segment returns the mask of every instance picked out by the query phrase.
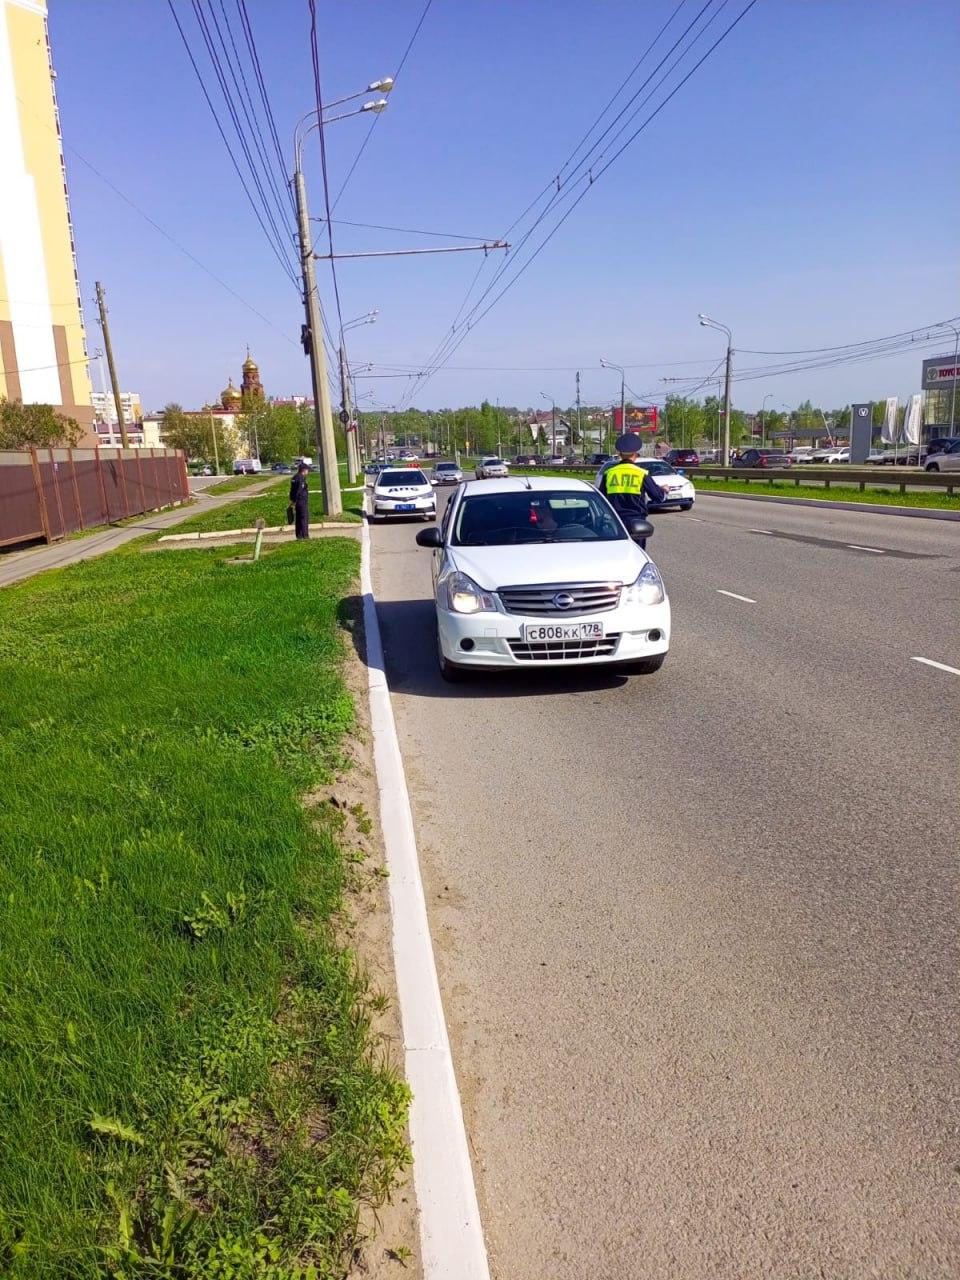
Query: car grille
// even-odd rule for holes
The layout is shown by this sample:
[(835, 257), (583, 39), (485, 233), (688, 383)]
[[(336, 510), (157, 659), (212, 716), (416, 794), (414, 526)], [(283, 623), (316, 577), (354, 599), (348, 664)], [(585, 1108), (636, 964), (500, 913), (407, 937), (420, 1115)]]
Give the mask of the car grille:
[(620, 638), (619, 634), (612, 634), (598, 639), (534, 642), (530, 643), (517, 640), (508, 640), (509, 647), (514, 657), (521, 661), (559, 661), (610, 656), (615, 652)]
[[(620, 583), (599, 582), (595, 583), (558, 584), (500, 587), (497, 592), (505, 610), (510, 613), (532, 616), (542, 615), (572, 617), (582, 614), (610, 611), (618, 606), (622, 588)], [(554, 603), (554, 599), (559, 593), (573, 597), (569, 607), (563, 609)]]

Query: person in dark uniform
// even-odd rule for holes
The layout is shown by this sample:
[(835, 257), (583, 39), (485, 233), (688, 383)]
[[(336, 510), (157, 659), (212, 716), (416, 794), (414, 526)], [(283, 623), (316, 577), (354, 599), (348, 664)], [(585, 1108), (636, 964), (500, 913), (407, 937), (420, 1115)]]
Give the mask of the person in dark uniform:
[(297, 540), (309, 538), (309, 515), (308, 468), (305, 463), (300, 463), (295, 474), (292, 478), (290, 484), (289, 500), (294, 509), (295, 515), (295, 531)]
[[(666, 494), (637, 460), (643, 443), (636, 433), (626, 433), (616, 440), (615, 446), (620, 456), (619, 460), (606, 463), (597, 474), (595, 485), (605, 495), (620, 515), (647, 518), (649, 503), (659, 504), (666, 501)], [(645, 539), (638, 539), (638, 545), (645, 548)]]

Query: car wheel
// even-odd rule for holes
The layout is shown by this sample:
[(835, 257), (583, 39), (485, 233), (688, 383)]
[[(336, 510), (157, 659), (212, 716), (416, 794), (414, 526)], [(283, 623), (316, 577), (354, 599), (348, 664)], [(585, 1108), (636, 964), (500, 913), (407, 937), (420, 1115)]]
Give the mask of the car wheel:
[(692, 502), (686, 502), (680, 504), (680, 511), (688, 511), (692, 508), (693, 504)]
[(648, 674), (653, 674), (661, 668), (667, 655), (665, 654), (658, 654), (629, 663), (624, 665), (626, 670), (631, 674), (643, 675)]
[(469, 673), (463, 668), (449, 661), (443, 653), (438, 632), (436, 643), (439, 669), (442, 679), (450, 683), (463, 683), (468, 677)]
[(938, 464), (934, 462), (926, 465), (925, 470), (927, 472), (939, 472), (940, 468)]

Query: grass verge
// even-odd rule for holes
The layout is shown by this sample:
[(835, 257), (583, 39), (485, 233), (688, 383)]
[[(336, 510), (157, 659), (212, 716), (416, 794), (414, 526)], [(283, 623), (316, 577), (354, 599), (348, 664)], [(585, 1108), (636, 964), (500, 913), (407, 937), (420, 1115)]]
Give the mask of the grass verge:
[[(257, 518), (263, 518), (269, 527), (284, 524), (289, 488), (289, 477), (285, 477), (264, 492), (196, 515), (178, 524), (176, 532), (208, 532), (255, 526)], [(334, 519), (358, 523), (361, 519), (363, 492), (344, 492), (343, 497), (344, 513)], [(311, 521), (322, 521), (320, 486), (318, 477), (310, 476)]]
[(0, 1274), (13, 1280), (141, 1280), (318, 1280), (346, 1273), (361, 1204), (380, 1200), (405, 1160), (406, 1086), (387, 1063), (370, 1023), (377, 1003), (335, 933), (346, 873), (334, 826), (301, 799), (330, 780), (354, 718), (341, 677), (342, 641), (337, 614), (358, 573), (355, 541), (331, 539), (277, 548), (258, 563), (233, 564), (212, 551), (118, 552), (35, 578), (0, 593), (0, 756), (5, 802), (0, 814), (0, 929)]
[(271, 478), (269, 472), (261, 473), (254, 475), (238, 475), (207, 487), (201, 491), (212, 495), (227, 494), (245, 489), (255, 484), (261, 483)]
[(870, 505), (888, 505), (956, 510), (960, 512), (960, 495), (949, 496), (945, 493), (931, 490), (900, 493), (899, 489), (880, 487), (862, 491), (856, 486), (831, 483), (828, 489), (822, 484), (771, 483), (760, 480), (745, 481), (724, 479), (698, 475), (695, 469), (689, 473), (698, 493), (744, 493), (759, 496), (776, 496), (856, 503)]

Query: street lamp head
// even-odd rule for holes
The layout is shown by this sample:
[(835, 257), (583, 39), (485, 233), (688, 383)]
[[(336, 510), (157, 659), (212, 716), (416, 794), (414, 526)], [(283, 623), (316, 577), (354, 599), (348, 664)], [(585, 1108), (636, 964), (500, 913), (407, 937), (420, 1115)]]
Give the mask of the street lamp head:
[(390, 92), (394, 86), (395, 81), (393, 77), (385, 77), (370, 83), (367, 87), (367, 91), (370, 92), (378, 91), (386, 94)]
[(368, 102), (363, 104), (360, 108), (361, 112), (368, 112), (381, 113), (388, 105), (388, 101), (384, 98), (377, 100)]

